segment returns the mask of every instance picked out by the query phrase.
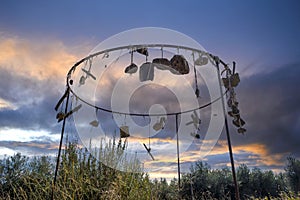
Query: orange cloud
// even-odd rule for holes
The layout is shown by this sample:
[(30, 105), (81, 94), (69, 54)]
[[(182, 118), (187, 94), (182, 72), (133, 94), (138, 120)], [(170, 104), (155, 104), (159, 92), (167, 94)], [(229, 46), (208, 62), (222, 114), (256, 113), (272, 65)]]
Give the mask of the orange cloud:
[(53, 77), (57, 78), (59, 80), (63, 80), (71, 66), (80, 58), (79, 53), (75, 54), (68, 50), (72, 48), (66, 47), (62, 42), (58, 41), (33, 41), (19, 38), (15, 37), (6, 38), (0, 37), (0, 66), (16, 74), (23, 76), (27, 76), (32, 77), (38, 80), (44, 80)]
[[(248, 159), (252, 160), (257, 163), (255, 164), (258, 166), (264, 165), (268, 166), (275, 165), (282, 165), (282, 158), (287, 154), (283, 153), (271, 154), (268, 149), (266, 145), (261, 143), (253, 143), (251, 144), (233, 146), (233, 153), (236, 154), (241, 154), (245, 153), (249, 154)], [(228, 152), (228, 149), (227, 142), (223, 140), (224, 141), (220, 141), (217, 143), (221, 145), (219, 146), (214, 148), (210, 155), (224, 154), (224, 153)], [(238, 164), (247, 163), (242, 161), (241, 163), (236, 163)]]

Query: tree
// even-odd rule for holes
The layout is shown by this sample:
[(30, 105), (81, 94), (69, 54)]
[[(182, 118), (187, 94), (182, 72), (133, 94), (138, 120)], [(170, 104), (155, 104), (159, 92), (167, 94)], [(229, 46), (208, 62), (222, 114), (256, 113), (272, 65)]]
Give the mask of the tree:
[(211, 170), (209, 176), (209, 186), (210, 186), (209, 190), (214, 198), (219, 199), (228, 199), (230, 195), (234, 195), (234, 191), (232, 181), (232, 177), (230, 169), (227, 167), (220, 170), (219, 169)]
[[(181, 197), (185, 199), (189, 199), (193, 198), (196, 199), (200, 199), (204, 196), (202, 195), (207, 192), (211, 186), (210, 183), (209, 179), (210, 167), (207, 163), (204, 163), (200, 161), (198, 161), (190, 168), (191, 172), (182, 176), (182, 184), (180, 194), (181, 192)], [(192, 198), (192, 194), (193, 192), (193, 196)]]
[(251, 196), (252, 192), (250, 184), (250, 173), (251, 175), (250, 169), (246, 166), (248, 165), (243, 164), (239, 166), (237, 170), (237, 179), (239, 183), (239, 190), (241, 198), (242, 199), (246, 198), (250, 196)]
[(276, 182), (274, 174), (271, 170), (264, 172), (262, 178), (262, 197), (263, 197), (267, 196), (269, 200), (272, 196), (273, 197), (277, 196), (276, 188), (277, 190)]
[(263, 183), (262, 178), (263, 174), (261, 170), (259, 168), (255, 167), (256, 168), (253, 168), (250, 178), (250, 183), (252, 191), (252, 195), (257, 198), (261, 197), (262, 195), (262, 181)]
[(285, 169), (289, 182), (291, 188), (296, 195), (300, 190), (300, 160), (296, 160), (294, 157), (290, 156), (287, 159), (287, 165)]

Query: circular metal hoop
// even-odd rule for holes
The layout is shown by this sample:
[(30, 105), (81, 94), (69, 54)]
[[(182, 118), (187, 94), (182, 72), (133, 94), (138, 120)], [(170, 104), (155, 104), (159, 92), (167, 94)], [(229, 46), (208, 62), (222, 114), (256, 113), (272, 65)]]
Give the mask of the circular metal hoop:
[(135, 45), (130, 45), (117, 47), (108, 49), (91, 54), (85, 57), (79, 61), (74, 64), (68, 72), (67, 77), (67, 81), (66, 83), (69, 90), (75, 97), (85, 104), (94, 108), (100, 110), (111, 113), (124, 115), (135, 116), (147, 117), (156, 116), (173, 116), (177, 115), (191, 112), (205, 108), (216, 102), (222, 98), (228, 91), (227, 90), (219, 97), (203, 105), (190, 109), (178, 112), (172, 112), (163, 114), (155, 113), (150, 114), (125, 112), (117, 111), (94, 105), (85, 100), (81, 96), (77, 95), (75, 91), (71, 89), (70, 83), (72, 74), (75, 72), (77, 67), (82, 63), (101, 55), (106, 55), (111, 52), (119, 50), (123, 50), (125, 49), (131, 51), (135, 51), (142, 48), (155, 48), (159, 49), (168, 48), (173, 49), (190, 51), (194, 54), (194, 53), (198, 53), (199, 55), (206, 56), (211, 63), (217, 68), (216, 63), (218, 62), (224, 65), (225, 69), (228, 66), (216, 56), (210, 53), (197, 49), (189, 47), (183, 46), (174, 45), (166, 44), (137, 44)]

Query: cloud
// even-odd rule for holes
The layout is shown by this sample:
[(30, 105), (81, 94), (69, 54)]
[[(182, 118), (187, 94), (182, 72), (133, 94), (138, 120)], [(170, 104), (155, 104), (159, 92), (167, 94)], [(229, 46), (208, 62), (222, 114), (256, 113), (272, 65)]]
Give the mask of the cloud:
[[(233, 151), (235, 160), (237, 165), (246, 164), (250, 167), (261, 167), (265, 168), (270, 167), (282, 168), (284, 164), (283, 160), (287, 154), (285, 153), (274, 153), (270, 152), (267, 146), (263, 143), (252, 143), (245, 145), (237, 145), (233, 146)], [(213, 150), (205, 159), (214, 166), (229, 166), (230, 164), (227, 141), (223, 140), (219, 140), (217, 146)]]
[(67, 72), (83, 52), (79, 53), (76, 46), (72, 51), (73, 46), (69, 48), (59, 41), (55, 40), (51, 41), (33, 40), (23, 39), (16, 37), (10, 37), (0, 36), (0, 47), (2, 50), (0, 53), (0, 135), (1, 148), (5, 147), (14, 151), (19, 150), (26, 154), (50, 151), (48, 141), (54, 144), (58, 143), (56, 134), (60, 133), (60, 124), (56, 123), (54, 107), (56, 103), (62, 94), (65, 87), (65, 77)]
[(56, 102), (60, 97), (64, 89), (64, 85), (66, 73), (78, 58), (78, 54), (70, 53), (70, 51), (62, 42), (54, 40), (55, 41), (29, 40), (16, 37), (3, 37), (0, 38), (0, 47), (3, 51), (0, 52), (0, 110), (0, 128), (4, 127), (28, 129), (36, 129), (51, 130), (55, 125), (55, 116), (54, 107)]
[(40, 40), (34, 41), (30, 41), (25, 39), (21, 39), (17, 37), (12, 37), (8, 38), (2, 37), (0, 39), (0, 47), (2, 50), (0, 53), (0, 63), (1, 69), (6, 69), (21, 76), (33, 78), (38, 80), (42, 80), (49, 79), (49, 77), (55, 77), (57, 81), (61, 81), (66, 74), (69, 68), (75, 63), (78, 58), (76, 55), (69, 53), (66, 46), (62, 42), (58, 41), (44, 41)]
[(61, 94), (60, 94), (59, 89), (55, 84), (55, 80), (49, 79), (46, 81), (39, 81), (33, 78), (26, 77), (20, 76), (4, 69), (0, 69), (0, 83), (3, 87), (0, 88), (0, 97), (10, 104), (15, 106), (14, 108), (1, 110), (0, 113), (0, 127), (30, 129), (46, 129), (48, 130), (55, 126), (55, 114), (54, 109), (55, 103)]
[(5, 100), (1, 98), (0, 99), (0, 110), (15, 110), (16, 109), (16, 105), (15, 107), (12, 103)]
[(33, 141), (29, 142), (9, 141), (0, 141), (0, 147), (5, 149), (6, 150), (5, 152), (10, 155), (13, 153), (20, 152), (24, 155), (30, 156), (35, 155), (55, 155), (57, 152), (58, 147), (58, 143), (57, 142), (45, 141)]
[[(60, 131), (61, 124), (56, 124), (54, 105), (63, 93), (65, 76), (69, 68), (80, 58), (80, 53), (69, 52), (63, 43), (58, 41), (46, 42), (31, 41), (17, 38), (0, 38), (0, 48), (4, 50), (0, 52), (0, 147), (6, 152), (22, 151), (28, 154), (44, 153), (48, 152), (55, 153), (58, 144), (55, 138)], [(300, 83), (299, 75), (300, 71), (299, 64), (295, 63), (278, 68), (272, 71), (261, 73), (255, 73), (243, 78), (237, 89), (237, 97), (240, 102), (242, 117), (247, 123), (246, 127), (248, 131), (245, 136), (238, 135), (231, 125), (231, 132), (234, 155), (237, 165), (245, 163), (251, 167), (257, 166), (262, 168), (277, 169), (282, 168), (285, 162), (285, 156), (291, 154), (300, 157), (300, 138), (299, 134), (300, 126), (300, 95), (298, 87)], [(159, 168), (161, 172), (154, 172), (153, 176), (176, 177), (177, 167), (175, 146), (175, 140), (170, 140), (170, 136), (174, 136), (174, 128), (171, 121), (165, 128), (164, 137), (157, 135), (161, 139), (151, 138), (153, 153), (159, 161), (147, 163), (149, 168)], [(167, 88), (161, 88), (158, 94), (156, 88), (151, 86), (135, 90), (128, 106), (136, 112), (148, 110), (153, 103), (165, 104), (168, 111), (178, 107), (178, 100)], [(229, 156), (224, 133), (214, 148), (203, 160), (215, 167), (229, 166)], [(104, 76), (97, 90), (103, 99), (104, 107), (110, 108), (109, 96), (113, 87), (121, 73), (115, 67), (114, 76)], [(199, 151), (192, 149), (182, 154), (181, 163), (183, 169), (188, 169), (193, 162), (199, 160)], [(98, 112), (99, 118), (105, 130), (112, 133), (116, 130), (116, 123), (112, 120), (111, 115)], [(25, 135), (18, 137), (17, 133), (11, 133), (11, 138), (2, 130), (21, 130), (31, 135), (24, 139)], [(145, 106), (136, 106), (145, 95), (145, 90), (151, 97), (159, 94), (159, 98), (147, 99), (143, 102)], [(165, 153), (158, 148), (170, 145), (174, 146), (174, 152)], [(148, 143), (148, 133), (139, 138), (137, 142)], [(147, 119), (146, 122), (140, 122), (141, 126), (147, 126)], [(75, 133), (76, 129), (73, 125), (70, 129)], [(102, 94), (101, 88), (106, 88)], [(206, 111), (202, 117), (207, 117)]]
[(58, 142), (60, 138), (60, 135), (58, 134), (51, 134), (48, 132), (40, 130), (36, 131), (19, 129), (5, 128), (6, 129), (2, 129), (4, 128), (0, 129), (0, 141), (21, 141), (25, 142), (34, 141), (53, 141)]
[(261, 143), (265, 145), (269, 153), (269, 156), (279, 153), (291, 153), (300, 158), (300, 145), (299, 127), (300, 111), (300, 95), (298, 86), (300, 85), (300, 81), (299, 77), (300, 71), (300, 63), (295, 63), (293, 64), (289, 64), (268, 73), (263, 73), (254, 75), (243, 80), (237, 90), (238, 100), (240, 101), (240, 105), (242, 116), (246, 121), (247, 123), (246, 127), (248, 131), (245, 137), (240, 136), (236, 134), (232, 134), (233, 136), (234, 143), (238, 145), (245, 145), (253, 143)]

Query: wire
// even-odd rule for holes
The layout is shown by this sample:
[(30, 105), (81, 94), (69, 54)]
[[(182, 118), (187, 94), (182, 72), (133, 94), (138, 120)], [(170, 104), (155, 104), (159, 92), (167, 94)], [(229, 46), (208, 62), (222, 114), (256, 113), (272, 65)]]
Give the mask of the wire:
[(149, 118), (149, 122), (148, 131), (149, 145), (149, 150), (150, 148), (150, 128), (151, 122), (151, 118)]
[(123, 115), (136, 116), (144, 116), (142, 117), (151, 116), (171, 116), (179, 114), (183, 114), (191, 112), (205, 108), (211, 105), (219, 100), (225, 95), (227, 94), (228, 90), (226, 90), (223, 94), (223, 95), (212, 101), (208, 103), (201, 106), (197, 107), (193, 109), (186, 110), (184, 111), (176, 112), (161, 114), (151, 114), (133, 113), (129, 113), (125, 112), (115, 111), (108, 109), (102, 107), (96, 106), (90, 103), (85, 100), (84, 100), (80, 97), (70, 88), (70, 92), (81, 101), (87, 105), (103, 111), (106, 112)]

